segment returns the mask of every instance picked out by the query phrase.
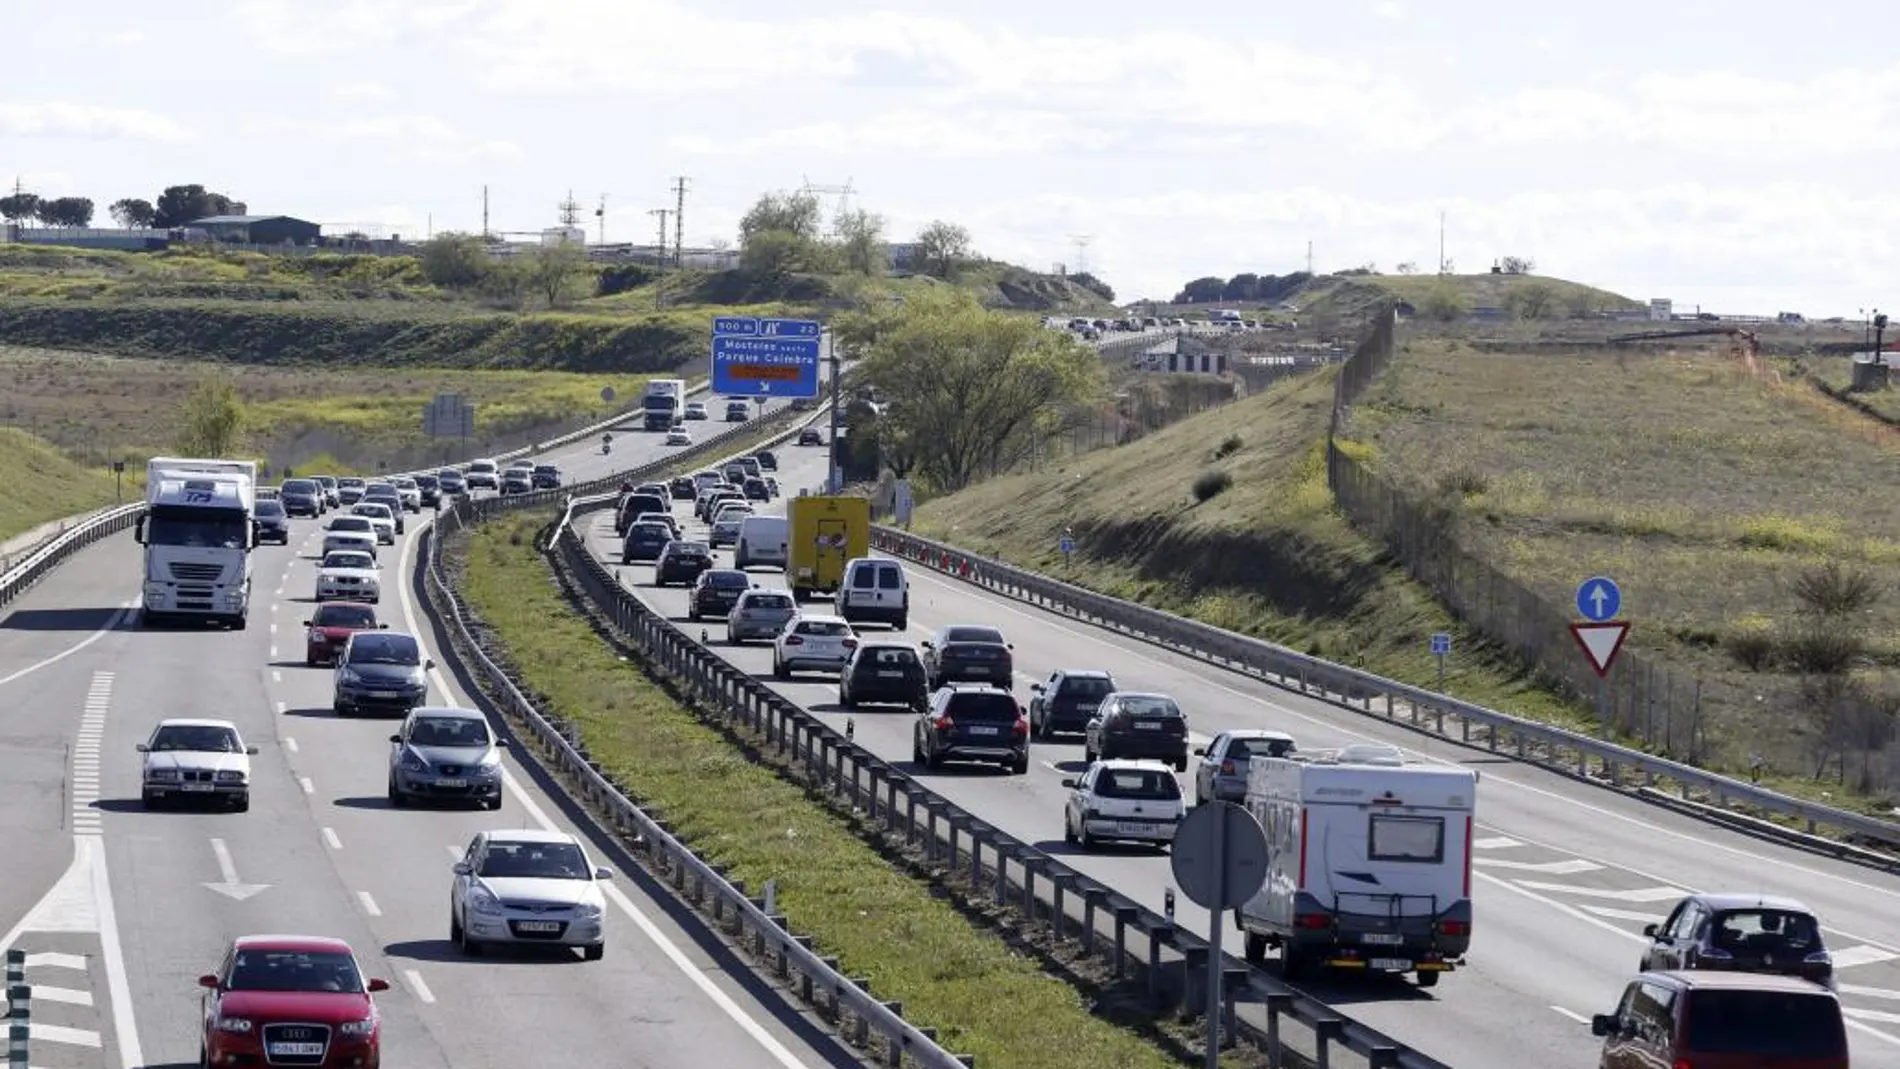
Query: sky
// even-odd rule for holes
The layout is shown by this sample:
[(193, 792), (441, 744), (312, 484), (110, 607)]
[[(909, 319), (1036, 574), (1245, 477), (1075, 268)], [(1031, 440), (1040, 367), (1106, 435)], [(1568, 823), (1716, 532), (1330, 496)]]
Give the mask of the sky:
[(251, 210), (388, 235), (481, 229), (484, 186), (494, 230), (534, 232), (553, 225), (571, 189), (595, 239), (602, 198), (607, 242), (650, 242), (684, 175), (686, 244), (735, 241), (737, 218), (764, 191), (850, 186), (849, 205), (882, 214), (893, 241), (938, 218), (965, 226), (980, 253), (1040, 270), (1090, 270), (1127, 298), (1168, 298), (1190, 277), (1305, 270), (1352, 267), (1437, 269), (1441, 248), (1458, 272), (1486, 270), (1502, 256), (1528, 257), (1541, 273), (1718, 313), (1848, 315), (1892, 301), (1900, 220), (1900, 67), (1880, 44), (1900, 33), (1900, 4), (1815, 0), (1796, 9), (1749, 0), (1547, 5), (1487, 0), (1338, 0), (1314, 5), (1205, 0), (1185, 8), (1126, 0), (926, 3), (609, 0), (71, 0), (15, 14), (0, 91), (0, 168), (34, 192), (111, 201), (193, 181), (246, 202)]

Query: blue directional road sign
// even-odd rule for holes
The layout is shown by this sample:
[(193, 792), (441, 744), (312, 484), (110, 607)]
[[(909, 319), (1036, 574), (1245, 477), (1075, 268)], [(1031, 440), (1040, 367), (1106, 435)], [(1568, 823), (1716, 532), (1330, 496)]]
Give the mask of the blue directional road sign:
[(1060, 539), (1059, 548), (1060, 552), (1066, 556), (1073, 552), (1075, 547), (1074, 541), (1071, 537), (1065, 536)]
[(1618, 615), (1621, 605), (1620, 587), (1612, 579), (1602, 576), (1595, 576), (1583, 581), (1577, 589), (1575, 603), (1580, 616), (1591, 622), (1605, 622), (1613, 619)]
[(1441, 657), (1448, 655), (1451, 650), (1451, 634), (1442, 632), (1431, 634), (1430, 639), (1430, 654)]
[(816, 398), (819, 393), (819, 374), (822, 325), (815, 321), (744, 317), (716, 317), (713, 322), (712, 347), (712, 389), (719, 394), (759, 398)]

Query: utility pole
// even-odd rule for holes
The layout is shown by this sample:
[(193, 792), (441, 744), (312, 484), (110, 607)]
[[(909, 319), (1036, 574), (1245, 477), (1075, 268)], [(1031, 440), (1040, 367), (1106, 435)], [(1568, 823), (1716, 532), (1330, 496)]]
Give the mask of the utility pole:
[(667, 219), (671, 209), (663, 208), (650, 209), (647, 214), (658, 217), (658, 242), (656, 246), (656, 264), (664, 267), (665, 256), (667, 245)]
[(1310, 277), (1313, 273), (1313, 243), (1310, 239), (1307, 243), (1306, 268), (1306, 272)]
[(1092, 235), (1070, 235), (1070, 241), (1077, 251), (1076, 261), (1078, 274), (1084, 274), (1088, 273), (1087, 258), (1087, 249), (1092, 240)]
[(596, 213), (598, 234), (597, 243), (605, 246), (605, 217), (607, 201), (607, 195), (603, 193), (600, 197)]
[(485, 183), (482, 189), (482, 237), (485, 244), (490, 240), (490, 213), (489, 188)]
[(1439, 239), (1439, 250), (1438, 273), (1443, 276), (1446, 272), (1445, 237), (1445, 212), (1441, 211), (1440, 216)]
[(683, 209), (685, 196), (691, 179), (687, 177), (675, 177), (674, 188), (677, 199), (673, 214), (675, 233), (675, 244), (674, 267), (683, 267)]
[(581, 209), (570, 188), (566, 197), (558, 206), (563, 227), (570, 230), (576, 228), (579, 222)]

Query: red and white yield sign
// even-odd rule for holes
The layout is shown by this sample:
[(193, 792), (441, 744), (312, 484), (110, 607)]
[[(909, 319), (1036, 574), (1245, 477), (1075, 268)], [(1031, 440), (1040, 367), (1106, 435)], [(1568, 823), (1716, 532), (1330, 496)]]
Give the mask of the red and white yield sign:
[(1607, 677), (1631, 626), (1628, 621), (1573, 622), (1569, 627), (1572, 634), (1596, 673), (1601, 677)]

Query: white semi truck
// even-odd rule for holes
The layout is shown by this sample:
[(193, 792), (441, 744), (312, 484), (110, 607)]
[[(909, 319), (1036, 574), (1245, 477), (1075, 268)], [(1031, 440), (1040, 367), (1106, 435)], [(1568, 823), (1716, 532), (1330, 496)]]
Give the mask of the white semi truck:
[(683, 418), (685, 409), (686, 384), (684, 379), (650, 379), (643, 400), (644, 428), (649, 431), (667, 431)]
[(139, 518), (134, 535), (144, 549), (143, 621), (149, 626), (173, 619), (211, 619), (238, 630), (246, 627), (251, 583), (251, 551), (257, 541), (255, 506), (257, 466), (249, 461), (155, 457), (148, 462), (145, 514)]
[(1278, 947), (1282, 972), (1289, 981), (1319, 968), (1416, 976), (1419, 986), (1431, 986), (1462, 962), (1472, 937), (1471, 854), (1477, 772), (1459, 767), (1405, 763), (1397, 749), (1376, 745), (1252, 760), (1245, 804), (1267, 833), (1270, 869), (1261, 890), (1234, 913), (1250, 963), (1263, 963), (1269, 947)]

